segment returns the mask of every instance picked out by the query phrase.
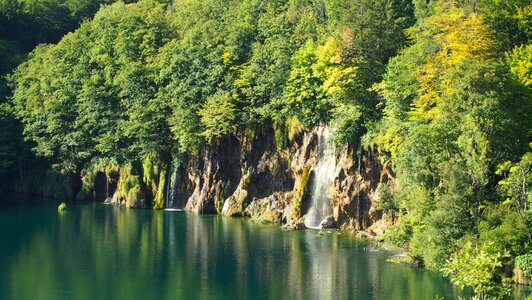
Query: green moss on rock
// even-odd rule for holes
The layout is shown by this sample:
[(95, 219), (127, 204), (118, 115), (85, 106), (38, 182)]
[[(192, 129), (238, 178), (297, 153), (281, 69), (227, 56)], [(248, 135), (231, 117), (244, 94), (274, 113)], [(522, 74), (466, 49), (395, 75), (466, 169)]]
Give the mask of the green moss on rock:
[(302, 177), (300, 187), (294, 201), (294, 209), (292, 217), (293, 219), (297, 219), (301, 218), (303, 214), (302, 209), (303, 211), (303, 202), (310, 176), (310, 166), (305, 166), (303, 169)]
[(61, 202), (59, 206), (58, 207), (58, 211), (61, 212), (65, 212), (67, 210), (67, 206), (65, 202)]

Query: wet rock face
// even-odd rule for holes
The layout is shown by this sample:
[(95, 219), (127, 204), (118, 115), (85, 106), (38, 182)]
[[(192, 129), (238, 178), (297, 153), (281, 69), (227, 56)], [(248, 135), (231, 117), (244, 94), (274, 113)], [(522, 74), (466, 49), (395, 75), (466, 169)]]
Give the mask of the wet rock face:
[(333, 216), (329, 216), (322, 220), (320, 224), (320, 228), (325, 229), (334, 228), (335, 226), (335, 220)]
[(240, 157), (242, 150), (241, 144), (237, 138), (232, 135), (227, 138), (222, 140), (216, 145), (203, 150), (198, 156), (190, 156), (187, 162), (185, 178), (187, 183), (185, 187), (187, 192), (181, 194), (189, 195), (184, 208), (190, 211), (206, 213), (213, 213), (217, 212), (217, 204), (234, 191), (237, 187), (241, 178)]
[(285, 230), (302, 230), (307, 229), (307, 228), (302, 219), (297, 220), (295, 219), (292, 220), (282, 226), (282, 229)]
[[(263, 133), (253, 139), (248, 138), (243, 134), (228, 137), (202, 151), (199, 155), (190, 155), (179, 172), (180, 183), (172, 193), (177, 203), (186, 210), (205, 213), (220, 213), (230, 216), (247, 216), (259, 221), (284, 223), (287, 228), (300, 229), (305, 228), (303, 221), (311, 206), (313, 181), (313, 168), (318, 162), (318, 139), (316, 131), (302, 133), (295, 137), (287, 149), (278, 150), (275, 143), (275, 135), (272, 128), (266, 128)], [(332, 215), (323, 220), (320, 224), (322, 228), (339, 228), (365, 230), (382, 218), (382, 213), (377, 209), (378, 199), (376, 190), (379, 183), (393, 184), (393, 174), (381, 164), (380, 159), (370, 151), (364, 150), (359, 146), (346, 145), (336, 151), (337, 166), (333, 183), (328, 194), (331, 203)]]
[(114, 203), (118, 203), (116, 195), (117, 193), (118, 175), (117, 173), (113, 173), (109, 175), (103, 172), (97, 172), (94, 181), (94, 185), (87, 196), (87, 198), (93, 201), (99, 202)]
[(390, 170), (383, 168), (379, 158), (371, 152), (359, 147), (344, 146), (339, 153), (339, 171), (334, 183), (331, 197), (333, 202), (333, 215), (339, 227), (360, 230), (366, 229), (381, 218), (380, 211), (377, 209), (378, 201), (376, 190), (380, 183), (392, 184), (391, 175)]
[(245, 215), (250, 217), (254, 220), (262, 222), (276, 222), (281, 223), (287, 219), (287, 215), (290, 215), (291, 212), (286, 210), (287, 207), (289, 207), (289, 198), (287, 193), (277, 192), (270, 196), (252, 201), (245, 209)]

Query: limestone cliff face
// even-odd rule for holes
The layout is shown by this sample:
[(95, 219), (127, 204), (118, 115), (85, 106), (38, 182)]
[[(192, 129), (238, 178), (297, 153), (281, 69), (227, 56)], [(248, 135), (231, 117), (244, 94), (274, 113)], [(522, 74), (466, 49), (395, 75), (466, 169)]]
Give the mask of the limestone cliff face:
[[(318, 150), (317, 131), (299, 133), (284, 150), (276, 147), (274, 129), (266, 128), (261, 135), (253, 139), (246, 138), (244, 134), (225, 138), (218, 143), (207, 148), (197, 155), (191, 155), (184, 159), (184, 164), (174, 172), (176, 184), (168, 192), (173, 207), (201, 213), (219, 213), (230, 216), (246, 216), (259, 220), (288, 224), (291, 228), (300, 228), (311, 204), (314, 179), (313, 169), (318, 162)], [(377, 209), (378, 200), (376, 189), (380, 183), (394, 185), (393, 174), (383, 166), (378, 156), (358, 146), (347, 145), (336, 151), (337, 165), (334, 182), (329, 193), (333, 213), (330, 217), (335, 227), (348, 229), (381, 231), (390, 220)]]
[(335, 179), (332, 195), (333, 209), (333, 216), (337, 224), (345, 228), (350, 228), (358, 230), (364, 230), (369, 229), (378, 231), (382, 231), (384, 227), (392, 221), (389, 216), (384, 215), (378, 208), (378, 200), (377, 187), (381, 184), (386, 184), (393, 187), (395, 183), (394, 175), (391, 170), (382, 164), (380, 157), (370, 150), (365, 150), (361, 147), (356, 148), (350, 146), (346, 146), (339, 152), (339, 170)]

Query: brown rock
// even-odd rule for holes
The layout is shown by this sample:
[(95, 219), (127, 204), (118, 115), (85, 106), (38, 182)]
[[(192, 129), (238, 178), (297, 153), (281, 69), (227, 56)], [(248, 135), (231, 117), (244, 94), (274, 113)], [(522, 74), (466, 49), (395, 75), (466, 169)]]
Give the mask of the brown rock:
[[(186, 210), (199, 212), (212, 213), (216, 212), (231, 216), (248, 216), (256, 220), (286, 223), (282, 228), (299, 229), (305, 228), (301, 221), (310, 208), (313, 182), (313, 167), (317, 164), (318, 150), (316, 131), (300, 133), (285, 149), (276, 149), (274, 130), (266, 125), (258, 136), (251, 138), (242, 133), (227, 137), (203, 150), (197, 155), (190, 155), (184, 159), (184, 166), (178, 175), (182, 183), (173, 194), (177, 202)], [(376, 234), (382, 234), (393, 221), (379, 210), (376, 189), (380, 182), (395, 187), (393, 173), (371, 149), (365, 149), (357, 144), (341, 147), (337, 154), (338, 170), (329, 194), (332, 205), (332, 215), (325, 225), (354, 230), (364, 230)]]

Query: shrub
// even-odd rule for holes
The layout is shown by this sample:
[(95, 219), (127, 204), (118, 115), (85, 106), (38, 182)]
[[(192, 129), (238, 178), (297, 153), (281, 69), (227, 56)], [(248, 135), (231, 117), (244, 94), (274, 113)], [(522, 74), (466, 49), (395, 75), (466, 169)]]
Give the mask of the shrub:
[(159, 184), (157, 188), (154, 200), (153, 207), (155, 209), (163, 209), (165, 205), (165, 197), (164, 192), (165, 194), (166, 180), (167, 180), (166, 175), (166, 171), (162, 170), (159, 175)]
[(527, 253), (529, 254), (522, 255), (515, 258), (515, 266), (521, 270), (524, 277), (531, 278), (532, 278), (532, 253)]
[(500, 250), (507, 249), (513, 257), (529, 252), (532, 246), (528, 241), (532, 240), (532, 224), (527, 223), (527, 215), (516, 212), (508, 206), (504, 205), (500, 205), (499, 207), (493, 207), (486, 210), (484, 220), (478, 225), (478, 229), (480, 240), (484, 242), (491, 242), (498, 246)]
[(288, 132), (287, 127), (284, 122), (274, 122), (273, 126), (275, 138), (276, 146), (278, 150), (285, 149), (288, 145)]
[(393, 196), (393, 195), (388, 185), (383, 183), (380, 183), (377, 188), (377, 193), (379, 201), (378, 206), (378, 208), (382, 210), (385, 213), (392, 213), (392, 214), (398, 211), (399, 207)]
[(495, 280), (495, 276), (499, 271), (502, 266), (502, 261), (504, 257), (508, 256), (508, 253), (500, 252), (497, 249), (492, 243), (473, 246), (469, 241), (460, 251), (454, 253), (448, 261), (442, 271), (446, 275), (451, 277), (452, 282), (462, 288), (466, 286), (470, 286), (474, 289), (476, 296), (483, 300), (490, 296), (496, 298), (500, 297)]
[(296, 118), (298, 117), (288, 117), (286, 120), (286, 125), (288, 132), (288, 137), (289, 141), (293, 141), (296, 136), (302, 132), (303, 132), (304, 128), (303, 124)]
[(405, 248), (408, 244), (412, 235), (413, 230), (411, 225), (409, 221), (406, 216), (402, 218), (398, 223), (388, 228), (383, 237), (385, 241), (390, 243), (396, 246)]
[(58, 205), (58, 210), (59, 212), (63, 212), (67, 210), (67, 206), (65, 202), (61, 202), (59, 206)]

